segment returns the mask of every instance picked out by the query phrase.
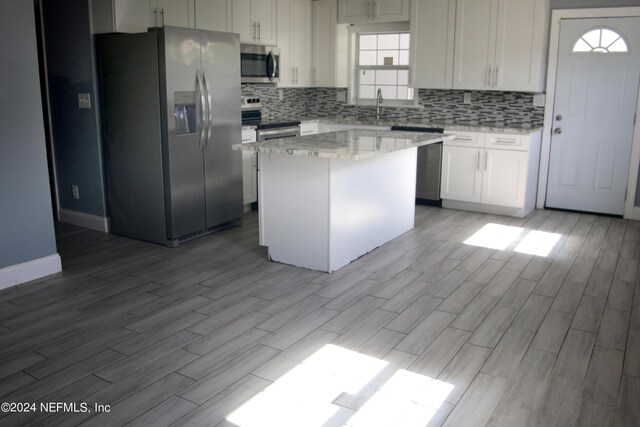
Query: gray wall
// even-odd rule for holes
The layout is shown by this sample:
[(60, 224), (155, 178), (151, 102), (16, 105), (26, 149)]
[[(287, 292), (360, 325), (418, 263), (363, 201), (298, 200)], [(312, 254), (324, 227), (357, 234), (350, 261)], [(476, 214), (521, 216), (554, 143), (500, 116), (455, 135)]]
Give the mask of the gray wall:
[[(50, 106), (52, 122), (52, 136), (54, 149), (60, 208), (100, 216), (106, 216), (105, 186), (98, 112), (97, 108), (93, 37), (91, 33), (91, 18), (89, 0), (39, 0), (41, 4), (47, 72), (50, 94)], [(92, 109), (78, 109), (77, 93), (91, 93)], [(78, 185), (80, 198), (72, 199), (71, 185)]]
[(33, 2), (21, 0), (3, 0), (0, 15), (0, 51), (3, 55), (0, 71), (0, 268), (55, 254), (56, 250), (47, 167), (43, 119), (42, 112)]

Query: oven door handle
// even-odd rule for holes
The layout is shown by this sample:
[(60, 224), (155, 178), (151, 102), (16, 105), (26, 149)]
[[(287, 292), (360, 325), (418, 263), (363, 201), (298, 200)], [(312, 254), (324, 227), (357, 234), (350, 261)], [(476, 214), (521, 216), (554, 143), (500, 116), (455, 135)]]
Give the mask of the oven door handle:
[(263, 137), (259, 140), (263, 141), (266, 141), (278, 139), (295, 137), (300, 136), (299, 133), (280, 133), (278, 134), (273, 134), (266, 136)]

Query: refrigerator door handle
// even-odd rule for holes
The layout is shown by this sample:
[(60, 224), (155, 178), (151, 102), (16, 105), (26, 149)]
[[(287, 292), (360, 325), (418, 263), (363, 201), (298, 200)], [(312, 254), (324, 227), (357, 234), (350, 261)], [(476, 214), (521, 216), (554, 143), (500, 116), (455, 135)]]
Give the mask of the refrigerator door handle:
[(196, 96), (199, 102), (195, 105), (200, 107), (200, 111), (196, 113), (197, 126), (198, 144), (200, 148), (203, 144), (203, 139), (205, 135), (205, 124), (204, 122), (207, 116), (205, 110), (205, 95), (203, 87), (203, 82), (200, 76), (200, 71), (196, 71)]
[(207, 147), (212, 136), (213, 120), (214, 119), (213, 114), (213, 110), (211, 90), (212, 89), (208, 82), (206, 71), (203, 71), (203, 75), (204, 87), (206, 92), (207, 108), (208, 115), (207, 116), (207, 131), (205, 143), (205, 147)]

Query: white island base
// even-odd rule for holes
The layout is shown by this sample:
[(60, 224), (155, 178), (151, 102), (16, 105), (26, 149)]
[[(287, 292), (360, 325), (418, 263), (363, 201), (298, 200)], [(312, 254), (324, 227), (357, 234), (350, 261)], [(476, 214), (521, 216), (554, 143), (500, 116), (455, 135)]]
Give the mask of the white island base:
[(258, 163), (260, 244), (267, 247), (270, 260), (306, 268), (328, 272), (333, 272), (368, 252), (402, 234), (414, 227), (417, 148), (413, 147), (364, 159), (352, 160), (332, 158), (296, 156), (284, 154), (259, 153)]

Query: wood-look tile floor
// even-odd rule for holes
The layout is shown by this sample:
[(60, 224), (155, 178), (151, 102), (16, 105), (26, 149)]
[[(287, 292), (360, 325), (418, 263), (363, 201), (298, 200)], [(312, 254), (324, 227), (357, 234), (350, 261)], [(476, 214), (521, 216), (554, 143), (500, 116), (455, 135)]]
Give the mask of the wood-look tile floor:
[[(640, 290), (637, 270), (640, 257), (640, 222), (556, 211), (535, 211), (526, 220), (418, 206), (415, 229), (330, 275), (266, 261), (266, 250), (257, 245), (257, 215), (248, 213), (242, 226), (190, 241), (172, 249), (65, 225), (57, 224), (58, 245), (65, 269), (62, 273), (0, 292), (0, 401), (27, 403), (76, 402), (79, 411), (0, 413), (1, 425), (271, 425), (371, 425), (640, 426)], [(494, 224), (483, 243), (509, 245), (502, 250), (462, 243), (488, 224)], [(80, 403), (110, 405), (109, 413), (82, 412)], [(501, 241), (515, 230), (516, 241)], [(547, 257), (526, 252), (550, 251)]]

